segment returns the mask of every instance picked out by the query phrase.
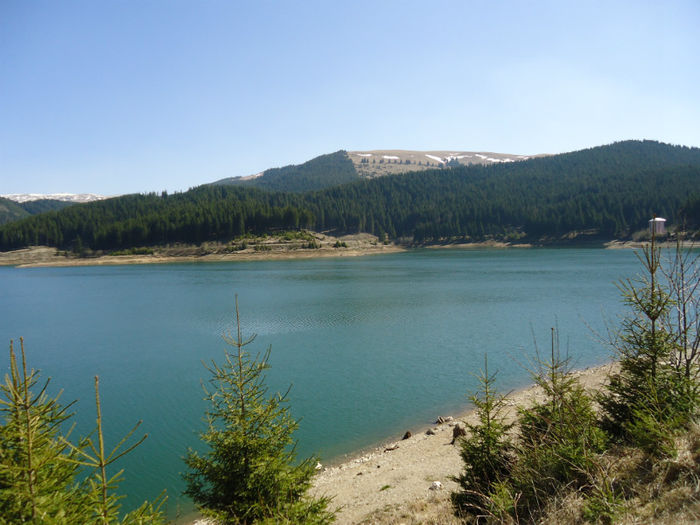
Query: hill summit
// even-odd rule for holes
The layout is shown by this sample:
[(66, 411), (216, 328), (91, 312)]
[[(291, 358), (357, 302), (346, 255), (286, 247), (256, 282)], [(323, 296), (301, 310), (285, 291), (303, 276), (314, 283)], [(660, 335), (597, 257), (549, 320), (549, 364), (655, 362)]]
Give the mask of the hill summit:
[(431, 151), (401, 150), (370, 150), (368, 151), (351, 151), (347, 152), (359, 175), (365, 177), (373, 177), (421, 170), (425, 169), (474, 165), (484, 165), (522, 161), (544, 155), (518, 155), (501, 153), (447, 150)]
[(363, 179), (438, 168), (477, 165), (487, 165), (520, 161), (542, 156), (538, 155), (531, 156), (486, 152), (477, 152), (446, 150), (442, 151), (390, 150), (350, 151), (341, 150), (334, 153), (319, 156), (299, 165), (290, 165), (278, 168), (272, 168), (256, 174), (243, 177), (230, 177), (214, 182), (215, 185), (241, 185), (279, 191), (303, 192), (323, 189)]

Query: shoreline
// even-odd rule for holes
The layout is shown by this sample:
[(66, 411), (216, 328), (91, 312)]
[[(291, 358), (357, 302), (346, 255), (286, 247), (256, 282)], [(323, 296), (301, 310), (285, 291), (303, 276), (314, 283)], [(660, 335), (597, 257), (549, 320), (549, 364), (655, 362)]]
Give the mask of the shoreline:
[[(407, 251), (404, 247), (394, 244), (385, 244), (378, 241), (377, 237), (369, 234), (358, 234), (335, 237), (314, 233), (307, 233), (303, 239), (288, 240), (281, 236), (249, 239), (236, 246), (219, 243), (204, 243), (200, 246), (178, 245), (153, 248), (154, 253), (121, 255), (100, 255), (92, 257), (77, 257), (47, 246), (36, 246), (8, 252), (0, 252), (0, 266), (12, 266), (18, 268), (96, 266), (106, 266), (148, 264), (171, 264), (201, 262), (205, 263), (216, 262), (255, 261), (305, 259), (336, 257), (353, 257)], [(313, 247), (308, 247), (310, 241)]]
[(214, 253), (201, 255), (180, 255), (176, 256), (160, 255), (147, 255), (101, 256), (93, 258), (69, 258), (53, 255), (49, 258), (41, 260), (28, 260), (17, 253), (24, 250), (19, 250), (15, 252), (5, 252), (9, 254), (17, 254), (8, 256), (0, 253), (0, 266), (12, 266), (16, 268), (39, 268), (64, 267), (139, 265), (190, 263), (199, 262), (203, 263), (263, 261), (280, 260), (294, 260), (339, 257), (354, 257), (402, 252), (407, 250), (394, 246), (388, 246), (372, 250), (349, 249), (341, 251), (332, 251), (323, 249), (311, 250), (301, 250), (259, 253), (221, 254)]
[[(451, 444), (454, 424), (475, 423), (477, 418), (472, 406), (455, 414), (435, 415), (449, 420), (441, 424), (417, 425), (410, 438), (392, 437), (349, 454), (340, 461), (332, 461), (320, 467), (312, 482), (311, 495), (332, 497), (330, 507), (337, 510), (336, 524), (348, 524), (440, 523), (450, 525), (460, 523), (452, 513), (450, 493), (458, 489), (458, 484), (450, 478), (460, 474), (463, 467), (459, 446)], [(506, 418), (514, 420), (519, 406), (527, 406), (544, 399), (543, 390), (533, 383), (507, 394)], [(609, 363), (571, 371), (588, 392), (599, 389), (616, 363)], [(185, 525), (214, 525), (194, 512), (176, 522)], [(440, 488), (434, 489), (434, 482), (440, 482)]]
[[(612, 240), (611, 241), (546, 243), (542, 244), (487, 241), (470, 243), (436, 244), (413, 246), (379, 243), (376, 237), (369, 234), (358, 234), (335, 238), (320, 234), (314, 234), (319, 246), (310, 250), (298, 243), (285, 243), (272, 240), (262, 245), (266, 248), (261, 250), (249, 248), (233, 252), (220, 249), (222, 245), (185, 246), (169, 247), (152, 254), (116, 255), (101, 255), (93, 257), (77, 257), (60, 253), (56, 248), (45, 246), (37, 246), (6, 252), (0, 252), (0, 266), (11, 266), (17, 268), (102, 266), (161, 264), (228, 262), (251, 261), (292, 260), (337, 257), (359, 257), (371, 255), (398, 253), (422, 249), (435, 250), (517, 249), (562, 248), (641, 249), (648, 242)], [(698, 245), (690, 241), (682, 242), (682, 248), (692, 248)], [(665, 242), (660, 245), (665, 248), (675, 247), (675, 242)], [(334, 242), (342, 242), (348, 246), (336, 247)]]
[[(475, 423), (475, 410), (471, 407), (452, 415), (454, 421), (417, 427), (410, 438), (403, 440), (398, 436), (370, 449), (358, 451), (340, 464), (324, 467), (314, 479), (311, 494), (333, 496), (331, 508), (340, 508), (336, 523), (342, 524), (365, 523), (424, 522), (459, 523), (452, 514), (448, 495), (459, 487), (450, 477), (459, 475), (463, 467), (459, 447), (450, 444), (455, 423)], [(507, 418), (515, 418), (517, 406), (528, 406), (544, 399), (543, 390), (534, 383), (507, 394)], [(571, 372), (588, 392), (598, 390), (616, 364), (612, 362)], [(441, 489), (430, 489), (434, 481), (441, 482)]]

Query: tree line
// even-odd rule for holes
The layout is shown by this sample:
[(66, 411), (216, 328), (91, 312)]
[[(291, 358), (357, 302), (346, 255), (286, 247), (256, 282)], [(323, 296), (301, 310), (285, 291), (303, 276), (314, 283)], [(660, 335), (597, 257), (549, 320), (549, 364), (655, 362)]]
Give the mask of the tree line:
[(464, 166), (386, 176), (303, 193), (270, 191), (242, 186), (218, 185), (199, 186), (184, 193), (133, 195), (73, 206), (60, 211), (41, 214), (0, 227), (0, 250), (10, 250), (32, 245), (48, 245), (66, 249), (77, 243), (95, 250), (109, 250), (176, 242), (189, 243), (230, 239), (239, 235), (300, 228), (343, 233), (363, 232), (420, 244), (450, 240), (482, 240), (486, 238), (554, 238), (573, 231), (592, 230), (606, 238), (623, 237), (644, 227), (653, 213), (678, 224), (684, 221), (683, 210), (695, 213), (700, 177), (700, 150), (645, 141), (629, 141), (581, 151), (513, 163), (478, 166)]

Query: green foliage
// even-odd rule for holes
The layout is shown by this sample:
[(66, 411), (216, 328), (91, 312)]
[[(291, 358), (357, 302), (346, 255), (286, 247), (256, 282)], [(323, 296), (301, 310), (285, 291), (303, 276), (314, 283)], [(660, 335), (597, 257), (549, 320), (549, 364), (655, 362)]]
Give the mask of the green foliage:
[(0, 225), (21, 219), (29, 216), (31, 214), (19, 204), (11, 200), (0, 197)]
[(230, 186), (203, 186), (185, 193), (166, 195), (131, 195), (73, 206), (61, 210), (41, 214), (0, 227), (0, 251), (35, 244), (39, 244), (71, 249), (73, 240), (79, 236), (84, 246), (93, 250), (117, 250), (142, 246), (181, 242), (197, 244), (207, 241), (230, 239), (249, 233), (261, 234), (274, 229), (293, 229), (313, 226), (314, 218), (310, 211), (290, 205), (291, 198), (283, 194), (274, 194), (259, 190)]
[(79, 235), (74, 239), (73, 243), (72, 250), (74, 254), (81, 257), (85, 255), (85, 248)]
[(187, 483), (186, 494), (191, 497), (203, 514), (223, 524), (274, 523), (330, 523), (334, 516), (326, 510), (328, 500), (324, 498), (313, 499), (306, 495), (314, 470), (314, 457), (297, 462), (293, 434), (299, 424), (291, 417), (287, 404), (287, 393), (268, 396), (264, 373), (269, 367), (270, 348), (261, 355), (252, 356), (244, 349), (254, 340), (254, 336), (244, 341), (242, 337), (236, 297), (236, 336), (224, 336), (225, 342), (235, 348), (235, 353), (225, 351), (223, 364), (212, 363), (208, 366), (210, 390), (205, 389), (205, 398), (210, 404), (206, 414), (208, 427), (200, 436), (209, 449), (203, 454), (189, 449), (185, 460), (189, 471), (183, 476)]
[(242, 180), (238, 178), (230, 178), (219, 181), (214, 184), (240, 184), (274, 191), (301, 192), (319, 190), (356, 181), (360, 178), (352, 162), (345, 151), (341, 151), (330, 154), (322, 155), (299, 165), (291, 165), (280, 168), (267, 169), (261, 176), (252, 179)]
[(303, 231), (290, 231), (284, 232), (281, 237), (284, 241), (289, 241), (301, 240), (312, 241), (316, 239), (309, 232), (301, 230)]
[(679, 246), (676, 256), (674, 270), (664, 276), (661, 270), (661, 253), (652, 235), (652, 242), (638, 254), (644, 273), (639, 279), (624, 281), (620, 287), (630, 312), (623, 321), (619, 332), (611, 342), (619, 360), (620, 370), (610, 376), (607, 388), (599, 397), (603, 412), (602, 426), (613, 437), (655, 453), (672, 453), (671, 440), (672, 433), (685, 427), (691, 420), (697, 409), (698, 398), (697, 383), (697, 299), (693, 297), (698, 280), (688, 282), (687, 269)]
[(605, 435), (599, 427), (591, 399), (570, 372), (568, 358), (560, 357), (557, 332), (552, 328), (552, 349), (551, 360), (538, 360), (538, 371), (532, 375), (535, 381), (544, 391), (545, 399), (529, 408), (520, 409), (519, 423), (520, 427), (518, 461), (514, 469), (511, 483), (521, 495), (521, 512), (536, 513), (542, 508), (542, 502), (565, 487), (582, 488), (589, 483), (597, 455), (605, 450), (606, 442)]
[[(526, 408), (519, 408), (518, 429), (510, 458), (500, 463), (489, 459), (494, 449), (485, 448), (487, 435), (495, 436), (503, 448), (509, 447), (502, 427), (490, 427), (489, 420), (500, 400), (491, 390), (491, 377), (482, 373), (482, 397), (474, 399), (480, 423), (469, 427), (471, 435), (462, 441), (465, 472), (458, 479), (463, 491), (453, 495), (457, 510), (476, 521), (528, 523), (539, 522), (568, 500), (578, 500), (577, 508), (564, 516), (599, 523), (613, 523), (623, 513), (630, 513), (627, 497), (639, 498), (643, 491), (649, 491), (647, 508), (673, 504), (656, 503), (664, 487), (673, 486), (678, 477), (678, 499), (695, 504), (697, 499), (698, 442), (695, 420), (698, 406), (700, 343), (700, 310), (698, 257), (682, 250), (680, 244), (665, 266), (661, 263), (660, 252), (652, 235), (652, 242), (639, 256), (645, 273), (639, 279), (623, 281), (620, 289), (631, 312), (623, 321), (613, 344), (620, 362), (619, 372), (612, 374), (606, 389), (598, 397), (603, 417), (599, 419), (591, 398), (570, 372), (568, 359), (560, 357), (557, 331), (552, 329), (551, 360), (538, 359), (534, 380), (544, 393), (544, 400)], [(678, 446), (686, 446), (684, 462), (673, 460)], [(693, 438), (678, 439), (679, 431), (688, 429)], [(621, 447), (609, 438), (615, 439), (626, 445)], [(508, 466), (494, 469), (493, 464)]]
[(631, 419), (624, 425), (627, 441), (645, 452), (654, 456), (666, 456), (670, 457), (675, 454), (674, 439), (673, 441), (674, 431), (682, 427), (676, 422), (670, 422), (665, 418), (659, 418), (658, 402), (652, 405), (646, 404), (635, 407), (631, 413)]
[(37, 199), (39, 200), (29, 201), (19, 204), (22, 208), (32, 215), (43, 213), (50, 211), (57, 211), (69, 206), (75, 205), (75, 203), (67, 201), (63, 201), (52, 199)]
[(10, 374), (5, 377), (0, 401), (3, 416), (0, 437), (0, 523), (77, 523), (82, 515), (82, 508), (87, 498), (86, 491), (75, 480), (78, 467), (64, 460), (74, 456), (60, 437), (60, 425), (70, 418), (69, 405), (62, 408), (57, 397), (51, 397), (46, 394), (48, 380), (41, 386), (38, 393), (32, 392), (40, 381), (38, 372), (27, 369), (23, 340), (21, 340), (21, 367), (18, 361), (11, 341), (10, 346)]
[(95, 376), (95, 397), (97, 416), (97, 445), (91, 436), (83, 440), (78, 447), (64, 440), (74, 453), (74, 457), (66, 460), (74, 464), (91, 469), (94, 473), (87, 481), (89, 488), (87, 495), (87, 501), (83, 510), (90, 516), (93, 522), (105, 525), (112, 523), (120, 523), (124, 525), (133, 525), (149, 523), (164, 523), (160, 509), (165, 500), (164, 492), (154, 503), (146, 502), (134, 511), (127, 514), (123, 519), (119, 519), (120, 506), (118, 502), (119, 498), (115, 493), (121, 480), (122, 470), (111, 477), (107, 476), (107, 468), (120, 458), (139, 446), (147, 438), (146, 434), (134, 444), (123, 450), (119, 450), (130, 438), (141, 424), (140, 420), (135, 426), (112, 450), (109, 454), (105, 454), (105, 444), (103, 434), (101, 404), (99, 393), (99, 378)]
[(608, 477), (604, 477), (594, 484), (593, 482), (591, 492), (587, 497), (584, 504), (582, 515), (585, 520), (592, 523), (612, 524), (624, 508), (624, 500), (619, 491), (615, 489), (611, 481)]
[(460, 440), (461, 456), (464, 463), (464, 472), (455, 479), (463, 490), (452, 495), (452, 502), (460, 512), (479, 513), (490, 506), (487, 495), (493, 494), (495, 485), (508, 476), (513, 462), (513, 447), (507, 435), (513, 425), (505, 422), (503, 415), (505, 404), (505, 396), (499, 395), (494, 388), (496, 374), (489, 375), (487, 359), (485, 355), (484, 369), (479, 374), (480, 391), (469, 397), (476, 410), (478, 424), (467, 424), (468, 436)]
[(458, 478), (462, 491), (451, 496), (459, 513), (470, 515), (478, 521), (479, 515), (497, 522), (529, 520), (541, 514), (551, 498), (566, 490), (589, 490), (597, 466), (596, 458), (606, 447), (605, 435), (598, 426), (591, 399), (569, 371), (568, 359), (562, 359), (559, 354), (557, 332), (552, 329), (552, 355), (549, 361), (538, 359), (533, 378), (544, 394), (544, 400), (528, 408), (519, 408), (518, 431), (514, 442), (508, 433), (514, 425), (506, 424), (502, 414), (504, 398), (493, 391), (494, 376), (489, 376), (487, 370), (480, 375), (481, 394), (472, 397), (480, 423), (469, 426), (470, 435), (462, 441), (462, 456), (466, 471)]
[(153, 248), (145, 247), (135, 247), (130, 249), (112, 251), (109, 255), (115, 256), (138, 255), (150, 255), (154, 254)]
[(681, 216), (683, 217), (683, 221), (686, 226), (693, 228), (700, 228), (700, 194), (694, 193), (696, 194), (691, 195), (681, 208)]
[(322, 498), (317, 499), (299, 499), (295, 501), (291, 501), (284, 502), (276, 508), (270, 508), (267, 516), (263, 517), (256, 522), (257, 525), (326, 525), (334, 520), (334, 516), (327, 511), (328, 500)]
[(488, 501), (488, 508), (484, 509), (484, 514), (490, 518), (492, 522), (503, 523), (507, 523), (512, 520), (510, 518), (516, 514), (517, 506), (519, 497), (514, 492), (512, 487), (508, 481), (504, 480), (493, 484), (490, 492), (485, 499)]
[(42, 199), (20, 203), (0, 197), (0, 225), (25, 218), (33, 215), (49, 211), (59, 210), (72, 205), (74, 203), (50, 199)]
[[(160, 524), (165, 522), (159, 508), (165, 499), (163, 494), (155, 503), (145, 502), (140, 508), (120, 518), (117, 490), (121, 472), (111, 477), (107, 476), (105, 468), (140, 444), (145, 437), (125, 451), (117, 451), (136, 429), (129, 433), (108, 456), (105, 456), (98, 383), (95, 377), (98, 448), (89, 437), (74, 445), (61, 432), (61, 427), (72, 416), (66, 410), (71, 406), (61, 407), (57, 398), (46, 395), (47, 380), (36, 395), (33, 390), (39, 383), (39, 373), (27, 368), (23, 343), (21, 339), (21, 369), (18, 362), (11, 342), (10, 347), (10, 372), (1, 388), (3, 396), (0, 401), (3, 418), (0, 432), (0, 524), (12, 524), (23, 523), (39, 525), (48, 523), (62, 525), (84, 524), (105, 525), (120, 523), (124, 525)], [(80, 466), (95, 472), (86, 479), (82, 479)]]

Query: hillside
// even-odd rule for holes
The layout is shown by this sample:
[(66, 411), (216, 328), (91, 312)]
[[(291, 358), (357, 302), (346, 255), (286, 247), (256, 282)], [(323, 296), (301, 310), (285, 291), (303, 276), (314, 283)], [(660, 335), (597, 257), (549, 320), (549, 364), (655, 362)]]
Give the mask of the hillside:
[[(281, 192), (240, 185), (205, 185), (180, 194), (131, 195), (73, 206), (0, 226), (0, 249), (4, 251), (39, 244), (63, 248), (88, 247), (94, 250), (110, 250), (157, 244), (226, 241), (241, 235), (300, 228), (337, 233), (366, 233), (414, 244), (488, 240), (548, 242), (571, 238), (583, 232), (600, 239), (623, 238), (644, 227), (652, 213), (667, 218), (670, 225), (682, 222), (680, 211), (700, 187), (700, 150), (650, 141), (627, 141), (575, 152), (514, 162), (506, 162), (429, 170), (361, 180), (312, 192)], [(331, 155), (338, 161), (341, 152)]]
[(345, 151), (339, 151), (331, 154), (322, 155), (302, 164), (269, 169), (259, 174), (246, 177), (234, 177), (220, 180), (213, 183), (215, 185), (239, 185), (276, 191), (297, 192), (302, 192), (322, 189), (356, 181), (360, 178), (353, 164)]
[[(455, 238), (477, 240), (492, 236), (514, 239), (521, 236), (529, 238), (554, 237), (590, 230), (604, 237), (623, 237), (646, 226), (646, 222), (652, 214), (666, 217), (677, 224), (680, 220), (679, 212), (690, 195), (697, 194), (700, 181), (700, 149), (666, 145), (650, 141), (627, 141), (570, 153), (518, 162), (435, 170), (375, 179), (364, 184), (339, 188), (325, 193), (326, 197), (336, 201), (336, 205), (326, 205), (326, 210), (342, 209), (327, 224), (339, 222), (349, 228), (381, 227), (391, 237), (410, 236), (416, 242), (438, 242)], [(322, 211), (312, 207), (314, 214)]]
[(38, 199), (21, 203), (20, 206), (31, 215), (33, 215), (50, 211), (57, 211), (74, 204), (74, 202), (67, 200), (43, 199)]
[(389, 150), (353, 151), (347, 152), (342, 150), (331, 154), (321, 155), (302, 164), (269, 169), (257, 174), (243, 177), (232, 177), (219, 180), (211, 184), (218, 185), (240, 185), (276, 191), (302, 192), (324, 189), (356, 181), (360, 179), (447, 167), (454, 167), (474, 165), (487, 165), (495, 163), (514, 162), (540, 156), (528, 156), (486, 152)]
[(37, 214), (62, 209), (74, 203), (70, 201), (66, 201), (50, 199), (22, 200), (17, 200), (0, 197), (0, 224), (4, 224)]
[(31, 214), (16, 202), (5, 198), (0, 197), (0, 225), (23, 218), (27, 217)]
[(514, 162), (542, 156), (542, 155), (529, 156), (487, 152), (456, 151), (426, 151), (404, 150), (372, 150), (370, 151), (349, 151), (348, 155), (360, 176), (369, 178), (434, 168), (476, 165), (487, 165), (495, 163)]

